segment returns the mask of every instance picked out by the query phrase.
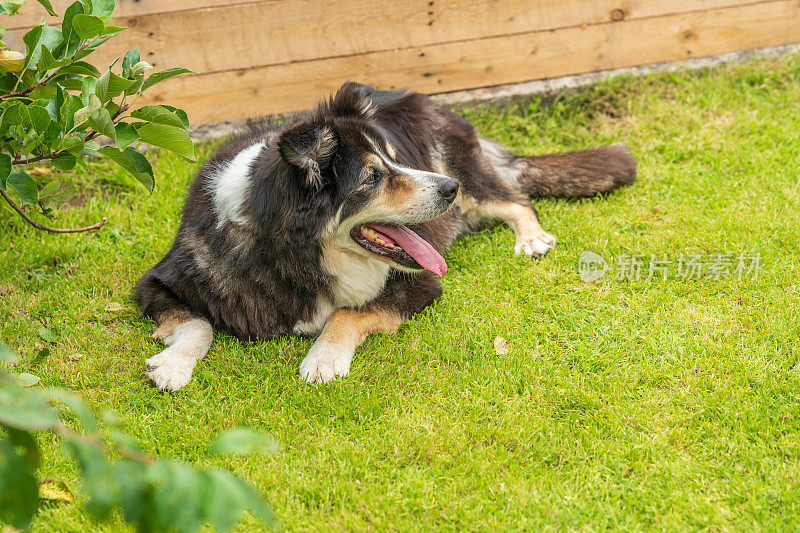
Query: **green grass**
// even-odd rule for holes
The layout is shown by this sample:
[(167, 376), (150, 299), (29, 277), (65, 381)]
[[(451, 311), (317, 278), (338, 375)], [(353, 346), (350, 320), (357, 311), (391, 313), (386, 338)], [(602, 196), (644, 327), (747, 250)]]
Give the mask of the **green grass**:
[[(544, 107), (539, 100), (459, 109), (486, 135), (527, 155), (627, 142), (639, 160), (639, 181), (602, 200), (536, 202), (546, 229), (558, 237), (558, 247), (542, 262), (512, 256), (513, 233), (504, 226), (463, 239), (448, 254), (443, 299), (392, 336), (371, 336), (358, 352), (349, 378), (312, 389), (299, 381), (296, 369), (312, 341), (298, 338), (248, 344), (220, 334), (185, 390), (172, 394), (157, 392), (145, 381), (143, 360), (162, 349), (149, 335), (152, 327), (128, 299), (136, 279), (166, 252), (176, 231), (185, 192), (195, 166), (168, 155), (156, 156), (157, 190), (149, 197), (108, 166), (92, 164), (89, 174), (103, 186), (82, 208), (62, 212), (58, 225), (82, 224), (107, 216), (110, 224), (92, 235), (55, 236), (28, 229), (7, 209), (0, 210), (0, 336), (24, 357), (15, 369), (40, 374), (43, 383), (77, 390), (97, 409), (111, 409), (149, 454), (229, 467), (261, 489), (288, 530), (349, 529), (448, 530), (527, 529), (797, 529), (800, 517), (800, 231), (800, 55), (700, 71), (617, 78)], [(591, 285), (579, 281), (578, 255), (591, 249), (612, 262), (622, 254), (761, 253), (761, 272), (757, 280), (619, 280), (612, 274)], [(273, 456), (242, 459), (209, 456), (204, 451), (212, 435), (241, 424), (275, 435), (282, 448)], [(79, 502), (42, 508), (34, 525), (35, 531), (82, 531), (92, 527)], [(45, 437), (46, 459), (40, 474), (79, 487), (75, 466), (56, 453), (57, 444)], [(36, 333), (44, 323), (61, 337), (47, 360), (34, 368), (29, 363), (42, 343)], [(495, 356), (493, 337), (507, 338), (511, 352)], [(124, 311), (105, 310), (110, 302), (123, 302)], [(262, 527), (245, 520), (242, 530)]]

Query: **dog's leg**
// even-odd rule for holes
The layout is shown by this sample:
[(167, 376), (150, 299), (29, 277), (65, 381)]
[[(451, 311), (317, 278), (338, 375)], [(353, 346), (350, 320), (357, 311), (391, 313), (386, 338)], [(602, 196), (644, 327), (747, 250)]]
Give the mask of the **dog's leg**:
[(300, 365), (299, 372), (302, 379), (309, 383), (315, 384), (329, 381), (335, 378), (347, 375), (356, 349), (371, 332), (395, 333), (403, 321), (398, 310), (380, 308), (364, 310), (354, 310), (341, 308), (332, 313), (319, 336)]
[(154, 338), (161, 339), (167, 345), (166, 349), (145, 361), (148, 369), (147, 376), (157, 388), (176, 391), (188, 383), (197, 362), (207, 354), (213, 339), (213, 332), (211, 324), (203, 319), (180, 314), (169, 316), (159, 322), (153, 334)]
[(526, 200), (525, 205), (512, 202), (493, 201), (480, 204), (476, 209), (480, 216), (489, 219), (499, 219), (506, 223), (514, 232), (516, 239), (514, 249), (516, 255), (523, 255), (540, 258), (547, 254), (556, 244), (556, 238), (544, 230), (539, 221), (537, 211)]
[(514, 250), (516, 255), (525, 255), (539, 259), (548, 253), (556, 244), (556, 238), (544, 230), (539, 221), (537, 212), (526, 198), (515, 201), (496, 200), (480, 201), (474, 200), (465, 195), (457, 200), (458, 205), (469, 221), (476, 226), (486, 222), (500, 220), (507, 224), (515, 233), (516, 239)]

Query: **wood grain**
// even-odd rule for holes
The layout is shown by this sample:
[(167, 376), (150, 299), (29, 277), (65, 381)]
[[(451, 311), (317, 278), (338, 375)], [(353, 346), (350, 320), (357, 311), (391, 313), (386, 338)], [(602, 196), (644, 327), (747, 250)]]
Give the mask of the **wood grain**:
[(148, 102), (167, 102), (187, 110), (195, 124), (302, 109), (333, 91), (344, 81), (350, 79), (374, 84), (381, 88), (401, 87), (431, 93), (517, 82), (549, 77), (717, 54), (737, 50), (800, 42), (800, 3), (796, 0), (777, 1), (684, 14), (615, 22), (563, 29), (416, 47), (226, 72), (181, 77), (153, 89)]
[[(229, 5), (246, 4), (248, 0), (116, 0), (115, 17), (127, 17), (169, 12), (184, 11)], [(17, 16), (6, 19), (4, 24), (9, 28), (19, 28), (30, 27), (39, 23), (43, 16), (51, 24), (58, 18), (49, 16), (41, 6), (33, 0), (28, 0)], [(50, 0), (57, 14), (62, 15), (68, 6), (76, 0)]]
[[(128, 1), (122, 3), (122, 12), (132, 12), (130, 16), (119, 17), (115, 22), (129, 28), (99, 49), (90, 59), (98, 66), (105, 66), (130, 49), (138, 47), (146, 60), (158, 68), (180, 66), (204, 73), (268, 66), (277, 64), (367, 53), (525, 33), (640, 19), (738, 5), (742, 0), (541, 0), (506, 0), (499, 3), (480, 0), (328, 0), (322, 4), (309, 0), (266, 1), (228, 5), (216, 0), (220, 5), (204, 9), (200, 0), (172, 4), (186, 9), (179, 12), (161, 12), (146, 15), (142, 10), (164, 7), (154, 0), (143, 0), (132, 4)], [(24, 30), (9, 30), (6, 41), (20, 47)]]

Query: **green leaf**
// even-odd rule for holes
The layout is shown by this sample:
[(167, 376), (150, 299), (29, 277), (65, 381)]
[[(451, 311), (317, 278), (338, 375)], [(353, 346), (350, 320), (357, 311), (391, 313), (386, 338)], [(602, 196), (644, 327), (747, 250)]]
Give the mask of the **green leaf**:
[(42, 86), (38, 86), (31, 91), (28, 96), (34, 100), (49, 100), (56, 95), (57, 91), (57, 85), (44, 85)]
[(68, 132), (75, 126), (75, 115), (83, 106), (81, 99), (75, 95), (66, 95), (64, 102), (61, 107), (60, 114), (61, 118), (60, 123), (63, 131)]
[(41, 55), (37, 66), (37, 70), (40, 76), (41, 75), (54, 68), (62, 67), (70, 64), (71, 62), (70, 58), (60, 59), (55, 59), (48, 46), (42, 44), (41, 49)]
[(184, 129), (185, 125), (181, 118), (168, 109), (163, 106), (157, 105), (149, 105), (135, 110), (131, 113), (131, 117), (150, 122), (169, 125)]
[(142, 72), (134, 76), (134, 79), (131, 85), (124, 91), (125, 96), (135, 94), (142, 88), (144, 81), (144, 73)]
[(26, 390), (13, 382), (7, 382), (0, 390), (0, 424), (22, 430), (44, 429), (61, 426), (56, 413), (47, 402), (45, 396), (38, 391)]
[(191, 130), (190, 125), (189, 119), (187, 113), (183, 110), (170, 105), (161, 104), (161, 106), (169, 110), (179, 117), (183, 123), (185, 130)]
[(33, 365), (37, 365), (45, 361), (50, 354), (50, 349), (47, 347), (43, 347), (32, 360), (31, 363)]
[(78, 51), (75, 55), (75, 59), (81, 59), (89, 55), (98, 47), (113, 37), (115, 35), (107, 35), (105, 36), (100, 36), (94, 39), (87, 45), (85, 49)]
[(122, 76), (129, 79), (133, 79), (132, 76), (132, 70), (133, 66), (137, 64), (140, 60), (140, 52), (138, 48), (128, 51), (125, 55), (123, 59), (122, 66)]
[[(76, 156), (70, 153), (66, 153), (56, 156), (53, 160), (53, 166), (58, 169), (66, 171), (71, 169), (75, 167), (77, 160)], [(67, 200), (72, 198), (73, 193)], [(40, 197), (40, 203), (41, 201), (41, 195)]]
[(81, 39), (90, 39), (100, 35), (104, 27), (104, 21), (100, 18), (96, 16), (83, 14), (76, 14), (72, 20), (72, 25), (74, 30)]
[(70, 136), (63, 139), (61, 146), (61, 150), (63, 150), (74, 153), (74, 152), (78, 152), (85, 146), (81, 138), (77, 136)]
[(0, 153), (0, 190), (6, 190), (6, 181), (11, 171), (12, 167), (12, 159), (10, 155), (5, 153)]
[(39, 383), (41, 378), (33, 374), (27, 373), (20, 373), (17, 377), (18, 383), (23, 387), (30, 387), (34, 386)]
[(89, 105), (89, 104), (93, 99), (97, 101), (98, 107), (102, 107), (102, 103), (96, 94), (96, 86), (98, 81), (99, 80), (91, 77), (84, 77), (82, 81), (81, 98), (85, 105)]
[(65, 74), (70, 74), (87, 75), (96, 78), (100, 76), (100, 73), (98, 69), (89, 63), (82, 61), (77, 61), (58, 69), (58, 75)]
[(98, 430), (97, 419), (87, 405), (76, 395), (64, 389), (56, 388), (46, 388), (41, 392), (50, 400), (54, 400), (62, 403), (67, 406), (83, 425), (86, 430), (90, 432), (94, 432)]
[(149, 76), (143, 86), (143, 91), (154, 85), (175, 76), (192, 72), (191, 70), (184, 68), (171, 68), (153, 74)]
[(98, 153), (110, 159), (119, 165), (146, 187), (151, 193), (154, 187), (154, 175), (150, 164), (144, 155), (129, 147), (123, 151), (112, 147), (105, 147), (98, 150)]
[[(102, 36), (112, 36), (112, 34), (118, 33), (127, 29), (126, 27), (114, 26), (105, 26), (100, 34)], [(93, 43), (91, 46), (93, 48), (103, 43)], [(106, 39), (101, 42), (105, 42)]]
[(107, 518), (119, 499), (119, 486), (107, 461), (101, 451), (84, 441), (74, 438), (64, 438), (64, 448), (77, 460), (81, 473), (81, 483), (84, 492), (90, 496), (90, 500), (85, 508), (96, 518), (100, 520)]
[(168, 529), (170, 525), (180, 532), (194, 532), (199, 526), (201, 520), (200, 489), (200, 481), (198, 473), (186, 464), (174, 461), (158, 461), (151, 466), (148, 472), (148, 477), (153, 487), (153, 492), (151, 498), (151, 509), (155, 525), (154, 529)]
[(8, 362), (14, 364), (17, 360), (18, 355), (5, 345), (0, 342), (0, 361)]
[(18, 529), (27, 529), (30, 524), (31, 519), (38, 506), (38, 486), (29, 463), (18, 455), (14, 447), (4, 440), (0, 440), (0, 522), (7, 523)]
[[(145, 507), (144, 499), (148, 492), (149, 488), (145, 486), (145, 474), (146, 466), (141, 463), (130, 460), (121, 460), (112, 466), (113, 477), (118, 481), (120, 493), (120, 505), (126, 521), (135, 524), (141, 523), (145, 519), (144, 515)], [(147, 529), (143, 527), (139, 527), (140, 532)]]
[(188, 134), (181, 128), (164, 124), (152, 123), (148, 123), (138, 128), (138, 132), (142, 141), (152, 145), (164, 148), (173, 152), (189, 160), (194, 160), (195, 153), (193, 144)]
[(255, 453), (261, 453), (265, 454), (274, 452), (277, 448), (277, 442), (272, 438), (247, 428), (239, 427), (229, 430), (219, 435), (212, 444), (209, 449), (210, 453), (218, 454), (249, 455)]
[(78, 91), (82, 88), (82, 83), (79, 78), (71, 77), (60, 77), (56, 80), (57, 84), (67, 90)]
[[(60, 180), (55, 180), (48, 185), (54, 184), (57, 186), (52, 193), (46, 194), (45, 193), (46, 186), (39, 194), (39, 203), (43, 209), (48, 210), (56, 209), (73, 198), (77, 189), (71, 184), (66, 184), (62, 190)], [(75, 156), (73, 156), (73, 168), (76, 160)]]
[(26, 47), (28, 59), (27, 69), (36, 69), (37, 65), (42, 53), (42, 44), (50, 50), (56, 49), (62, 42), (62, 32), (44, 22), (33, 28), (22, 37)]
[(46, 184), (39, 192), (39, 199), (40, 205), (43, 197), (50, 196), (59, 189), (60, 185), (60, 181), (58, 179), (54, 179), (54, 180)]
[[(98, 97), (94, 94), (90, 94), (85, 101), (85, 107), (80, 108), (74, 115), (74, 123), (76, 126), (88, 121), (91, 115), (102, 108), (102, 103)], [(83, 78), (85, 83), (87, 78)]]
[(21, 6), (24, 4), (25, 0), (4, 0), (0, 2), (0, 13), (10, 15), (16, 15)]
[(38, 330), (39, 337), (47, 342), (54, 343), (59, 341), (59, 337), (49, 329), (41, 325)]
[(50, 87), (54, 87), (55, 91), (54, 95), (50, 99), (50, 100), (45, 107), (50, 115), (52, 120), (57, 123), (59, 121), (61, 108), (65, 100), (66, 93), (64, 92), (63, 88), (58, 85), (49, 85)]
[(115, 0), (91, 0), (90, 4), (91, 8), (91, 14), (96, 16), (102, 18), (107, 21), (111, 18), (115, 5)]
[(140, 138), (136, 128), (130, 124), (122, 122), (115, 125), (116, 131), (116, 143), (118, 148), (122, 150)]
[(50, 125), (52, 121), (50, 114), (45, 107), (37, 105), (28, 106), (28, 112), (30, 116), (32, 128), (39, 133), (43, 133)]
[(112, 139), (115, 139), (115, 128), (110, 115), (107, 109), (102, 108), (93, 112), (89, 117), (88, 121), (90, 126), (96, 131)]
[(203, 515), (217, 531), (229, 531), (239, 520), (244, 509), (252, 509), (270, 526), (275, 526), (275, 519), (270, 509), (257, 493), (249, 486), (228, 472), (217, 468), (205, 471), (200, 473), (202, 493), (201, 502)]
[(60, 51), (60, 54), (56, 54), (54, 49), (55, 57), (69, 57), (76, 51), (79, 45), (81, 38), (74, 29), (73, 24), (73, 20), (75, 16), (84, 13), (84, 8), (80, 1), (75, 1), (66, 9), (62, 21), (62, 28), (63, 40), (65, 44)]
[(34, 180), (24, 171), (12, 171), (7, 179), (6, 184), (7, 188), (15, 191), (20, 197), (24, 204), (36, 205), (38, 198), (38, 189)]
[(128, 87), (133, 83), (133, 81), (119, 76), (115, 74), (109, 69), (98, 79), (95, 90), (97, 95), (103, 103), (110, 99), (120, 95)]
[(58, 14), (55, 12), (51, 3), (49, 0), (36, 0), (39, 4), (43, 6), (49, 15), (54, 16)]
[(13, 445), (24, 449), (24, 453), (23, 457), (29, 464), (32, 469), (38, 468), (41, 460), (41, 455), (36, 441), (30, 432), (21, 430), (6, 426), (0, 426), (8, 433), (8, 441)]

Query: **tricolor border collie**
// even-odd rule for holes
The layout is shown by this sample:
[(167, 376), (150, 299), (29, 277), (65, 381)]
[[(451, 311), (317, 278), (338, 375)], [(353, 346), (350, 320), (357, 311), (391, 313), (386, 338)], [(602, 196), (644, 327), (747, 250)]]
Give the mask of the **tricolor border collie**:
[(371, 332), (390, 332), (434, 302), (442, 293), (439, 279), (448, 269), (441, 254), (459, 237), (488, 222), (501, 221), (509, 225), (516, 234), (515, 253), (540, 258), (553, 248), (556, 239), (542, 228), (531, 197), (587, 197), (608, 192), (634, 181), (636, 162), (621, 143), (594, 150), (523, 158), (480, 136), (466, 120), (417, 93), (382, 91), (355, 83), (345, 83), (331, 99), (284, 125), (265, 125), (225, 145), (199, 171), (188, 195), (179, 232), (168, 254), (138, 281), (134, 297), (143, 312), (155, 321), (154, 337), (162, 340), (168, 348), (147, 360), (147, 375), (158, 388), (176, 390), (187, 384), (196, 364), (210, 349), (214, 331), (225, 331), (241, 338), (263, 339), (296, 334), (317, 337), (299, 368), (301, 378), (310, 383), (321, 383), (348, 374), (355, 350)]

